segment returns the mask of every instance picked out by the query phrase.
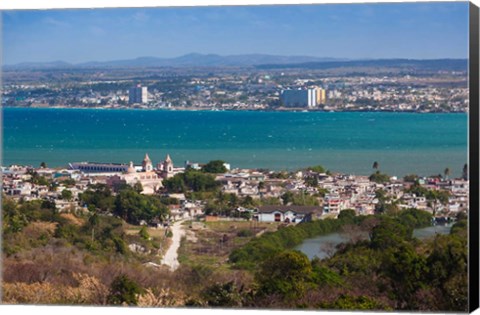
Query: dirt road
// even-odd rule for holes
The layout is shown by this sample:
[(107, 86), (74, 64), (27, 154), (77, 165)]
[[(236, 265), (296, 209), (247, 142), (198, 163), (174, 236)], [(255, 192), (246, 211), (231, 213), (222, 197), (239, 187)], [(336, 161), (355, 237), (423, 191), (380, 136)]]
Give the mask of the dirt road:
[(179, 267), (178, 256), (178, 250), (180, 246), (181, 238), (186, 234), (182, 226), (183, 220), (181, 220), (176, 222), (172, 225), (171, 230), (173, 234), (172, 241), (171, 245), (165, 254), (161, 262), (163, 264), (169, 266), (171, 271), (175, 270)]

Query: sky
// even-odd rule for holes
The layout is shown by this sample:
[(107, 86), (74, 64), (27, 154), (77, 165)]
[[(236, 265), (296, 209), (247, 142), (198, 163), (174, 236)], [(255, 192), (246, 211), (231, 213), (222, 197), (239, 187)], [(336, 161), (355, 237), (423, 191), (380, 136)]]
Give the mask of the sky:
[(253, 53), (280, 55), (297, 55), (353, 59), (392, 58), (430, 59), (445, 58), (468, 58), (468, 2), (432, 2), (428, 3), (338, 4), (255, 6), (134, 8), (39, 10), (2, 11), (2, 43), (3, 63), (7, 65), (25, 62), (49, 62), (58, 60), (75, 63), (129, 59), (146, 56), (161, 57), (176, 57), (191, 53), (230, 55)]

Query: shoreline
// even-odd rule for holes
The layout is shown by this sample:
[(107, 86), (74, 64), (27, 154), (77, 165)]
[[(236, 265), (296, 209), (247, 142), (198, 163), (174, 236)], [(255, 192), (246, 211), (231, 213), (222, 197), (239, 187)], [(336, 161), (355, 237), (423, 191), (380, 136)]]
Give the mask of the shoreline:
[(122, 110), (127, 111), (131, 110), (146, 111), (167, 111), (190, 112), (250, 112), (279, 113), (390, 113), (429, 114), (469, 114), (469, 111), (424, 111), (402, 110), (395, 111), (393, 110), (327, 110), (294, 108), (264, 109), (224, 109), (212, 108), (208, 109), (200, 108), (187, 108), (183, 107), (165, 108), (148, 108), (126, 107), (118, 107), (114, 108), (110, 107), (94, 107), (72, 106), (47, 106), (43, 107), (39, 106), (32, 107), (18, 106), (2, 106), (2, 109), (27, 109), (50, 110), (58, 109), (63, 110), (108, 110), (117, 111)]
[[(263, 173), (263, 174), (271, 172), (276, 173), (286, 173), (291, 175), (297, 172), (306, 172), (311, 166), (307, 166), (291, 169), (275, 169), (256, 167), (257, 168), (240, 167), (231, 169), (224, 174), (230, 173), (237, 174), (235, 173), (254, 172)], [(47, 166), (46, 168), (29, 164), (20, 164), (0, 165), (0, 167), (3, 171), (12, 167), (31, 169), (35, 171), (42, 170), (48, 170), (54, 172), (58, 172), (66, 170), (69, 171), (75, 171), (67, 165), (63, 166), (49, 166), (49, 162), (46, 162)], [(339, 176), (368, 177), (377, 172), (373, 170), (369, 173), (341, 171), (335, 170), (327, 170), (331, 176)], [(379, 172), (397, 180), (400, 180), (407, 176), (414, 174), (421, 178), (428, 178), (437, 176), (442, 174), (433, 174), (427, 175), (413, 172), (408, 172), (404, 174), (391, 174), (387, 171), (383, 172)], [(122, 172), (102, 173), (94, 173), (85, 173), (88, 177), (101, 176), (108, 176), (121, 173)], [(461, 174), (453, 174), (451, 177), (452, 179), (461, 177)], [(105, 164), (122, 164), (127, 165), (127, 163), (117, 163), (105, 162)]]

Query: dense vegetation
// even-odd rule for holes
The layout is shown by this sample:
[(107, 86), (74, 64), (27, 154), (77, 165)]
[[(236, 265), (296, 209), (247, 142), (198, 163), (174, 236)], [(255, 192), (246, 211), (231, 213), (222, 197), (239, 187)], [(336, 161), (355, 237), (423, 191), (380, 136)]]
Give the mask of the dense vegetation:
[(373, 182), (380, 183), (386, 183), (390, 181), (390, 176), (387, 174), (381, 173), (381, 172), (377, 170), (377, 171), (369, 176), (369, 180)]
[[(431, 225), (431, 214), (415, 209), (410, 209), (371, 216), (356, 216), (353, 210), (343, 210), (337, 219), (327, 219), (280, 228), (275, 232), (266, 232), (257, 238), (250, 228), (235, 233), (242, 245), (230, 252), (229, 261), (219, 267), (215, 265), (187, 263), (174, 272), (161, 268), (146, 267), (143, 263), (160, 259), (157, 255), (168, 241), (167, 237), (152, 236), (153, 230), (145, 228), (132, 229), (125, 221), (150, 220), (154, 217), (161, 218), (167, 204), (177, 202), (166, 198), (141, 196), (135, 189), (120, 189), (115, 196), (106, 187), (96, 185), (82, 195), (81, 199), (89, 210), (82, 214), (65, 214), (57, 212), (53, 203), (48, 201), (14, 201), (3, 198), (3, 226), (4, 302), (11, 303), (178, 306), (338, 309), (391, 310), (467, 311), (467, 226), (465, 218), (460, 217), (448, 235), (438, 235), (428, 241), (420, 241), (412, 236), (413, 229)], [(335, 247), (326, 259), (310, 259), (293, 248), (307, 238), (336, 231), (347, 236), (348, 241)], [(247, 202), (225, 194), (216, 196), (226, 203)], [(141, 247), (140, 251), (129, 249), (131, 244)], [(219, 246), (214, 240), (208, 240), (215, 247)]]
[(253, 239), (243, 247), (232, 252), (229, 258), (231, 262), (238, 268), (254, 269), (261, 262), (286, 249), (292, 248), (308, 238), (337, 231), (341, 226), (347, 222), (351, 222), (351, 220), (340, 220), (326, 219), (305, 223), (300, 225), (281, 228), (276, 232), (269, 232), (264, 234), (260, 237)]
[(225, 166), (225, 162), (221, 160), (215, 160), (209, 162), (205, 165), (202, 167), (202, 171), (208, 173), (225, 173), (227, 172), (227, 168)]
[(317, 233), (322, 230), (337, 229), (342, 225), (347, 226), (346, 230), (351, 230), (348, 220), (369, 233), (369, 238), (340, 245), (332, 257), (321, 261), (317, 259), (310, 261), (301, 253), (289, 249), (309, 233), (301, 230), (306, 224), (280, 230), (253, 240), (242, 248), (233, 252), (231, 258), (237, 267), (251, 268), (255, 272), (257, 285), (253, 296), (248, 302), (255, 306), (264, 307), (299, 307), (341, 309), (428, 310), (437, 311), (446, 310), (467, 311), (467, 260), (466, 221), (462, 220), (456, 223), (452, 229), (450, 235), (439, 235), (427, 242), (423, 243), (412, 237), (413, 228), (425, 226), (431, 222), (431, 215), (413, 208), (400, 212), (398, 216), (370, 216), (362, 219), (350, 217), (346, 212), (340, 220), (323, 223), (314, 222), (317, 226), (311, 225), (309, 230), (317, 227)]
[(162, 184), (165, 188), (167, 192), (174, 193), (199, 192), (210, 192), (215, 191), (219, 188), (220, 184), (216, 182), (214, 176), (207, 174), (203, 172), (192, 169), (187, 169), (187, 171), (183, 173), (177, 174), (171, 178), (164, 180)]

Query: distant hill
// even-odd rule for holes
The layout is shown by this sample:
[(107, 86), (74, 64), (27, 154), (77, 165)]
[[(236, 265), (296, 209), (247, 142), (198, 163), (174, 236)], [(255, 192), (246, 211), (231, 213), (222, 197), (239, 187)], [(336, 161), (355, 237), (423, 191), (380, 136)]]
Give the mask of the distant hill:
[(96, 61), (74, 64), (60, 61), (41, 63), (23, 63), (12, 65), (5, 65), (3, 69), (36, 69), (59, 68), (103, 68), (126, 67), (223, 67), (237, 67), (254, 66), (268, 63), (277, 65), (288, 64), (293, 64), (309, 62), (317, 62), (340, 61), (346, 59), (325, 58), (306, 56), (282, 56), (262, 54), (253, 54), (233, 55), (223, 56), (215, 54), (204, 54), (192, 53), (183, 56), (172, 58), (146, 57), (141, 57), (132, 59), (109, 61), (100, 62)]
[(174, 58), (142, 57), (131, 59), (99, 62), (95, 61), (75, 64), (59, 61), (42, 63), (36, 62), (30, 62), (3, 66), (4, 70), (27, 69), (75, 69), (98, 68), (123, 68), (154, 67), (172, 67), (176, 68), (183, 67), (254, 67), (258, 69), (325, 69), (344, 68), (375, 67), (400, 68), (405, 69), (439, 71), (439, 70), (450, 71), (466, 71), (468, 67), (468, 59), (440, 59), (430, 60), (396, 59), (353, 60), (330, 58), (325, 58), (306, 56), (285, 56), (261, 54), (254, 54), (232, 55), (223, 56), (215, 54), (204, 54), (192, 53)]
[(427, 60), (405, 59), (380, 59), (376, 60), (358, 60), (340, 61), (295, 63), (289, 64), (285, 63), (281, 64), (275, 64), (273, 63), (258, 65), (257, 68), (262, 69), (313, 69), (320, 69), (322, 70), (338, 68), (378, 67), (384, 67), (410, 69), (437, 71), (467, 71), (468, 67), (468, 59), (437, 59)]
[(73, 65), (69, 63), (62, 61), (54, 61), (52, 62), (26, 62), (13, 65), (4, 65), (3, 68), (6, 69), (34, 69), (53, 68), (65, 68), (72, 67)]

